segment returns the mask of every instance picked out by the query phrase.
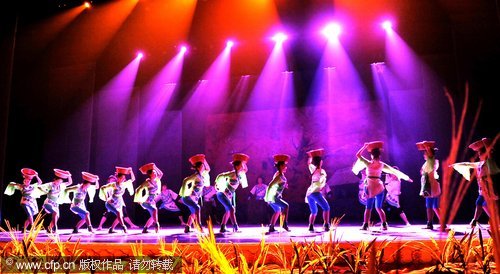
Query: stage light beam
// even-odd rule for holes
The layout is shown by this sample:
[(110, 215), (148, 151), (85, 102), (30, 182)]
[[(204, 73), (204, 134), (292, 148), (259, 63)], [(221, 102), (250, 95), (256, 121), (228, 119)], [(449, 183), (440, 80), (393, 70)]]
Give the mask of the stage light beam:
[(180, 47), (180, 52), (179, 50), (180, 54), (184, 55), (185, 53), (186, 55), (187, 50), (188, 50), (187, 46), (184, 45)]
[(342, 30), (340, 24), (336, 23), (331, 23), (329, 24), (323, 28), (322, 33), (328, 40), (338, 39), (338, 36), (341, 34)]
[(280, 32), (276, 34), (272, 37), (272, 40), (276, 42), (276, 44), (281, 44), (288, 39), (287, 35), (284, 33)]
[(381, 27), (387, 32), (393, 31), (392, 30), (392, 22), (390, 20), (386, 20), (381, 23)]

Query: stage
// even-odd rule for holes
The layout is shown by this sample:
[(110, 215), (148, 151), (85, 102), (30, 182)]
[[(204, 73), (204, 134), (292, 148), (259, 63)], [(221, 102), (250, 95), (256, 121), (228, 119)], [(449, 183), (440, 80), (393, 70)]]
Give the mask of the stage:
[[(106, 243), (123, 244), (140, 242), (152, 244), (158, 243), (161, 238), (167, 243), (171, 243), (175, 241), (179, 243), (193, 244), (198, 242), (198, 232), (193, 230), (189, 233), (184, 233), (184, 227), (162, 227), (158, 233), (154, 233), (154, 229), (150, 228), (148, 233), (142, 233), (142, 229), (130, 229), (125, 234), (121, 229), (117, 228), (114, 233), (108, 233), (108, 229), (97, 231), (94, 227), (94, 233), (88, 232), (87, 228), (80, 228), (79, 233), (73, 234), (71, 229), (61, 229), (55, 234), (50, 234), (43, 230), (38, 234), (37, 242), (45, 242), (57, 237), (64, 242), (74, 242), (78, 241), (83, 244), (100, 243)], [(380, 241), (386, 240), (403, 242), (410, 241), (424, 241), (432, 238), (436, 240), (447, 239), (448, 232), (439, 232), (439, 226), (435, 225), (434, 230), (424, 229), (426, 224), (417, 224), (410, 226), (398, 225), (389, 227), (387, 231), (381, 230), (379, 226), (371, 227), (369, 231), (361, 231), (359, 226), (342, 225), (332, 230), (334, 238), (338, 242), (355, 243), (362, 241), (371, 241), (376, 238)], [(239, 232), (232, 232), (218, 233), (219, 227), (214, 228), (216, 242), (221, 243), (260, 243), (263, 237), (267, 243), (312, 242), (323, 242), (329, 240), (330, 234), (323, 231), (322, 227), (317, 225), (314, 232), (309, 232), (307, 226), (299, 225), (290, 225), (290, 232), (277, 228), (278, 232), (267, 234), (268, 227), (252, 226), (240, 226)], [(454, 230), (457, 237), (470, 233), (471, 229), (468, 224), (449, 225), (450, 229)], [(10, 233), (4, 232), (0, 234), (0, 242), (7, 242), (11, 241)], [(480, 226), (483, 233), (483, 237), (487, 238), (488, 234), (485, 227)], [(18, 238), (22, 238), (22, 231), (14, 233)], [(208, 234), (208, 229), (204, 227), (204, 233)]]
[[(41, 229), (38, 234), (32, 233), (37, 250), (49, 250), (46, 254), (69, 256), (75, 258), (91, 258), (95, 259), (110, 258), (128, 258), (136, 256), (177, 256), (182, 258), (182, 268), (197, 265), (194, 261), (202, 262), (213, 259), (213, 250), (217, 250), (232, 262), (241, 256), (251, 265), (255, 262), (261, 260), (264, 250), (268, 255), (264, 257), (266, 267), (274, 265), (282, 269), (290, 268), (291, 259), (301, 257), (304, 265), (304, 254), (312, 252), (325, 252), (322, 256), (326, 258), (332, 254), (339, 254), (343, 252), (357, 255), (345, 257), (335, 264), (336, 269), (348, 269), (345, 262), (357, 258), (363, 261), (369, 260), (369, 254), (377, 254), (378, 268), (388, 270), (420, 270), (434, 266), (440, 255), (444, 253), (450, 239), (460, 241), (472, 231), (468, 224), (459, 224), (449, 225), (450, 230), (454, 232), (453, 238), (449, 232), (424, 229), (425, 224), (417, 224), (410, 226), (389, 226), (388, 231), (381, 231), (380, 226), (372, 227), (370, 231), (361, 231), (359, 226), (341, 225), (328, 232), (320, 231), (321, 227), (316, 227), (317, 232), (309, 232), (307, 226), (291, 224), (289, 233), (280, 229), (276, 233), (268, 234), (266, 227), (254, 226), (241, 226), (238, 233), (217, 233), (220, 228), (216, 227), (213, 239), (205, 227), (203, 233), (197, 232), (184, 233), (184, 227), (164, 227), (156, 234), (153, 229), (148, 233), (142, 233), (142, 229), (131, 229), (125, 234), (120, 229), (110, 235), (107, 229), (91, 233), (82, 228), (79, 233), (73, 234), (71, 229), (61, 229), (55, 234), (50, 234)], [(1, 232), (0, 237), (0, 247), (2, 251), (16, 250), (15, 246), (24, 246), (29, 234), (23, 236), (23, 232)], [(489, 237), (486, 227), (479, 225), (484, 241)], [(473, 246), (477, 245), (477, 229), (475, 237), (471, 242)], [(198, 271), (190, 268), (181, 270), (187, 273)], [(212, 252), (208, 251), (207, 247), (212, 247)], [(12, 237), (18, 240), (16, 244)]]

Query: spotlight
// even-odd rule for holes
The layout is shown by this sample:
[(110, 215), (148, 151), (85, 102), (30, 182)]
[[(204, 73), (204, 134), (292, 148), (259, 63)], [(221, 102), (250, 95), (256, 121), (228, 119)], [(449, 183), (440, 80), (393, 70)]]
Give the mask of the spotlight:
[(386, 21), (383, 21), (381, 25), (384, 30), (388, 31), (392, 30), (392, 22), (388, 20), (384, 20)]
[(234, 41), (230, 40), (229, 39), (226, 43), (226, 48), (232, 48), (234, 45)]
[(288, 38), (287, 35), (281, 32), (280, 32), (276, 34), (272, 37), (272, 40), (276, 42), (277, 43), (283, 43)]
[(90, 2), (84, 2), (84, 7), (88, 9), (92, 6), (91, 5)]
[(323, 28), (322, 33), (328, 40), (337, 39), (340, 34), (342, 30), (341, 26), (337, 23), (331, 23), (329, 24)]
[(137, 54), (136, 58), (140, 60), (143, 59), (144, 55), (142, 51), (139, 51)]
[(187, 46), (184, 45), (180, 47), (180, 52), (181, 54), (185, 54), (187, 51)]

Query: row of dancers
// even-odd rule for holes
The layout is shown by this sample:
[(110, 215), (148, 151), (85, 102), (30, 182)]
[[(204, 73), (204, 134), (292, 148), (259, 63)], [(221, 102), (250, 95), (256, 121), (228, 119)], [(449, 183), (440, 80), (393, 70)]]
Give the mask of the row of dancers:
[[(59, 204), (71, 204), (70, 210), (81, 218), (72, 229), (76, 234), (85, 223), (89, 231), (93, 232), (89, 212), (85, 205), (86, 196), (92, 203), (97, 192), (99, 198), (105, 202), (106, 211), (117, 216), (109, 230), (111, 234), (119, 223), (127, 233), (126, 218), (126, 207), (123, 196), (126, 192), (134, 196), (133, 201), (140, 204), (150, 215), (143, 228), (143, 233), (148, 233), (148, 229), (153, 226), (156, 233), (160, 230), (157, 202), (162, 201), (160, 207), (172, 211), (180, 211), (176, 204), (180, 202), (189, 209), (190, 214), (185, 225), (184, 232), (189, 234), (193, 225), (202, 231), (201, 220), (201, 209), (203, 202), (204, 190), (212, 189), (217, 199), (224, 208), (224, 213), (220, 222), (220, 233), (228, 232), (227, 223), (231, 221), (233, 231), (238, 232), (239, 228), (235, 213), (236, 199), (235, 192), (240, 186), (244, 188), (248, 187), (247, 177), (249, 156), (242, 153), (232, 154), (231, 170), (217, 175), (213, 187), (210, 181), (210, 166), (204, 154), (197, 154), (188, 159), (194, 173), (184, 178), (178, 194), (160, 183), (164, 173), (152, 162), (140, 167), (139, 171), (148, 178), (134, 190), (135, 175), (131, 167), (116, 167), (116, 173), (109, 177), (105, 185), (99, 186), (99, 176), (88, 172), (82, 172), (82, 184), (73, 184), (72, 174), (67, 170), (54, 169), (55, 177), (53, 181), (44, 184), (34, 169), (22, 168), (23, 183), (8, 183), (4, 193), (12, 196), (17, 189), (21, 192), (21, 205), (27, 214), (24, 229), (33, 224), (33, 218), (39, 212), (36, 199), (43, 195), (47, 196), (43, 204), (43, 210), (51, 216), (51, 221), (46, 230), (55, 234), (60, 213)], [(407, 224), (408, 222), (399, 204), (400, 184), (401, 180), (412, 182), (408, 175), (380, 160), (384, 142), (376, 141), (364, 144), (356, 154), (357, 160), (352, 169), (355, 174), (363, 173), (363, 199), (365, 206), (363, 222), (360, 230), (368, 230), (370, 226), (371, 213), (374, 207), (380, 217), (382, 230), (387, 230), (388, 226), (386, 215), (382, 207), (386, 190), (381, 177), (384, 172), (397, 186), (388, 190), (386, 198), (390, 204), (397, 208)], [(468, 147), (477, 152), (479, 161), (458, 163), (450, 165), (467, 179), (471, 180), (470, 171), (475, 169), (479, 190), (474, 217), (470, 226), (475, 226), (480, 215), (484, 211), (489, 215), (487, 201), (498, 200), (491, 176), (500, 172), (492, 157), (491, 140), (486, 137), (473, 143)], [(311, 176), (311, 183), (305, 194), (305, 200), (310, 210), (308, 231), (315, 232), (314, 224), (320, 207), (322, 211), (323, 231), (330, 231), (330, 207), (325, 197), (327, 174), (323, 167), (324, 148), (307, 151), (308, 157), (307, 163)], [(438, 173), (439, 162), (435, 157), (436, 148), (434, 141), (423, 141), (416, 144), (417, 148), (423, 152), (425, 162), (421, 169), (421, 196), (425, 197), (427, 216), (427, 229), (433, 229), (434, 216), (439, 217), (439, 199), (441, 192)], [(289, 205), (283, 198), (283, 192), (289, 186), (286, 174), (290, 156), (285, 154), (273, 155), (276, 171), (272, 180), (265, 188), (264, 200), (273, 210), (269, 223), (269, 233), (276, 232), (276, 223), (280, 218), (282, 230), (291, 231), (288, 225)], [(363, 156), (366, 151), (370, 154), (370, 159)], [(36, 178), (36, 183), (31, 182)]]

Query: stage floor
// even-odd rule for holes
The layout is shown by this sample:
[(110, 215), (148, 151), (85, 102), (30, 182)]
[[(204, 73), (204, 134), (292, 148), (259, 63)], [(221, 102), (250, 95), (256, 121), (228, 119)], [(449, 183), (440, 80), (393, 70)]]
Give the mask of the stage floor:
[[(166, 243), (170, 243), (176, 240), (180, 243), (194, 243), (198, 242), (197, 232), (184, 233), (184, 227), (162, 227), (159, 233), (155, 233), (154, 229), (150, 229), (148, 233), (144, 234), (141, 229), (131, 229), (125, 234), (122, 230), (116, 229), (116, 233), (109, 234), (107, 228), (93, 233), (88, 232), (86, 228), (82, 228), (79, 233), (73, 234), (71, 229), (60, 229), (56, 235), (58, 236), (60, 241), (64, 241), (86, 243), (133, 243), (141, 241), (144, 243), (156, 243), (162, 238)], [(424, 229), (425, 224), (418, 224), (410, 226), (390, 226), (387, 231), (382, 231), (379, 226), (370, 228), (370, 231), (361, 231), (358, 226), (341, 225), (334, 230), (334, 241), (353, 243), (363, 241), (370, 241), (376, 238), (380, 241), (386, 240), (407, 241), (437, 239), (446, 239), (448, 232), (439, 232), (437, 225), (434, 230)], [(291, 232), (282, 231), (281, 228), (277, 228), (279, 232), (266, 235), (268, 228), (259, 226), (240, 226), (240, 232), (234, 233), (218, 233), (220, 227), (214, 227), (216, 241), (222, 243), (259, 243), (264, 236), (267, 243), (290, 243), (290, 239), (296, 242), (310, 242), (314, 241), (318, 242), (329, 241), (330, 234), (321, 231), (322, 227), (318, 225), (315, 233), (308, 232), (308, 226), (298, 225), (290, 225)], [(471, 230), (468, 224), (455, 224), (448, 227), (454, 230), (457, 238), (470, 232)], [(49, 234), (42, 230), (38, 235), (36, 242), (45, 242), (53, 238), (55, 234)], [(11, 242), (11, 236), (6, 231), (0, 234), (0, 242)], [(484, 239), (490, 237), (484, 226), (478, 226), (482, 230)], [(16, 237), (22, 238), (22, 232), (15, 232)], [(204, 228), (204, 233), (208, 233), (208, 229)]]

